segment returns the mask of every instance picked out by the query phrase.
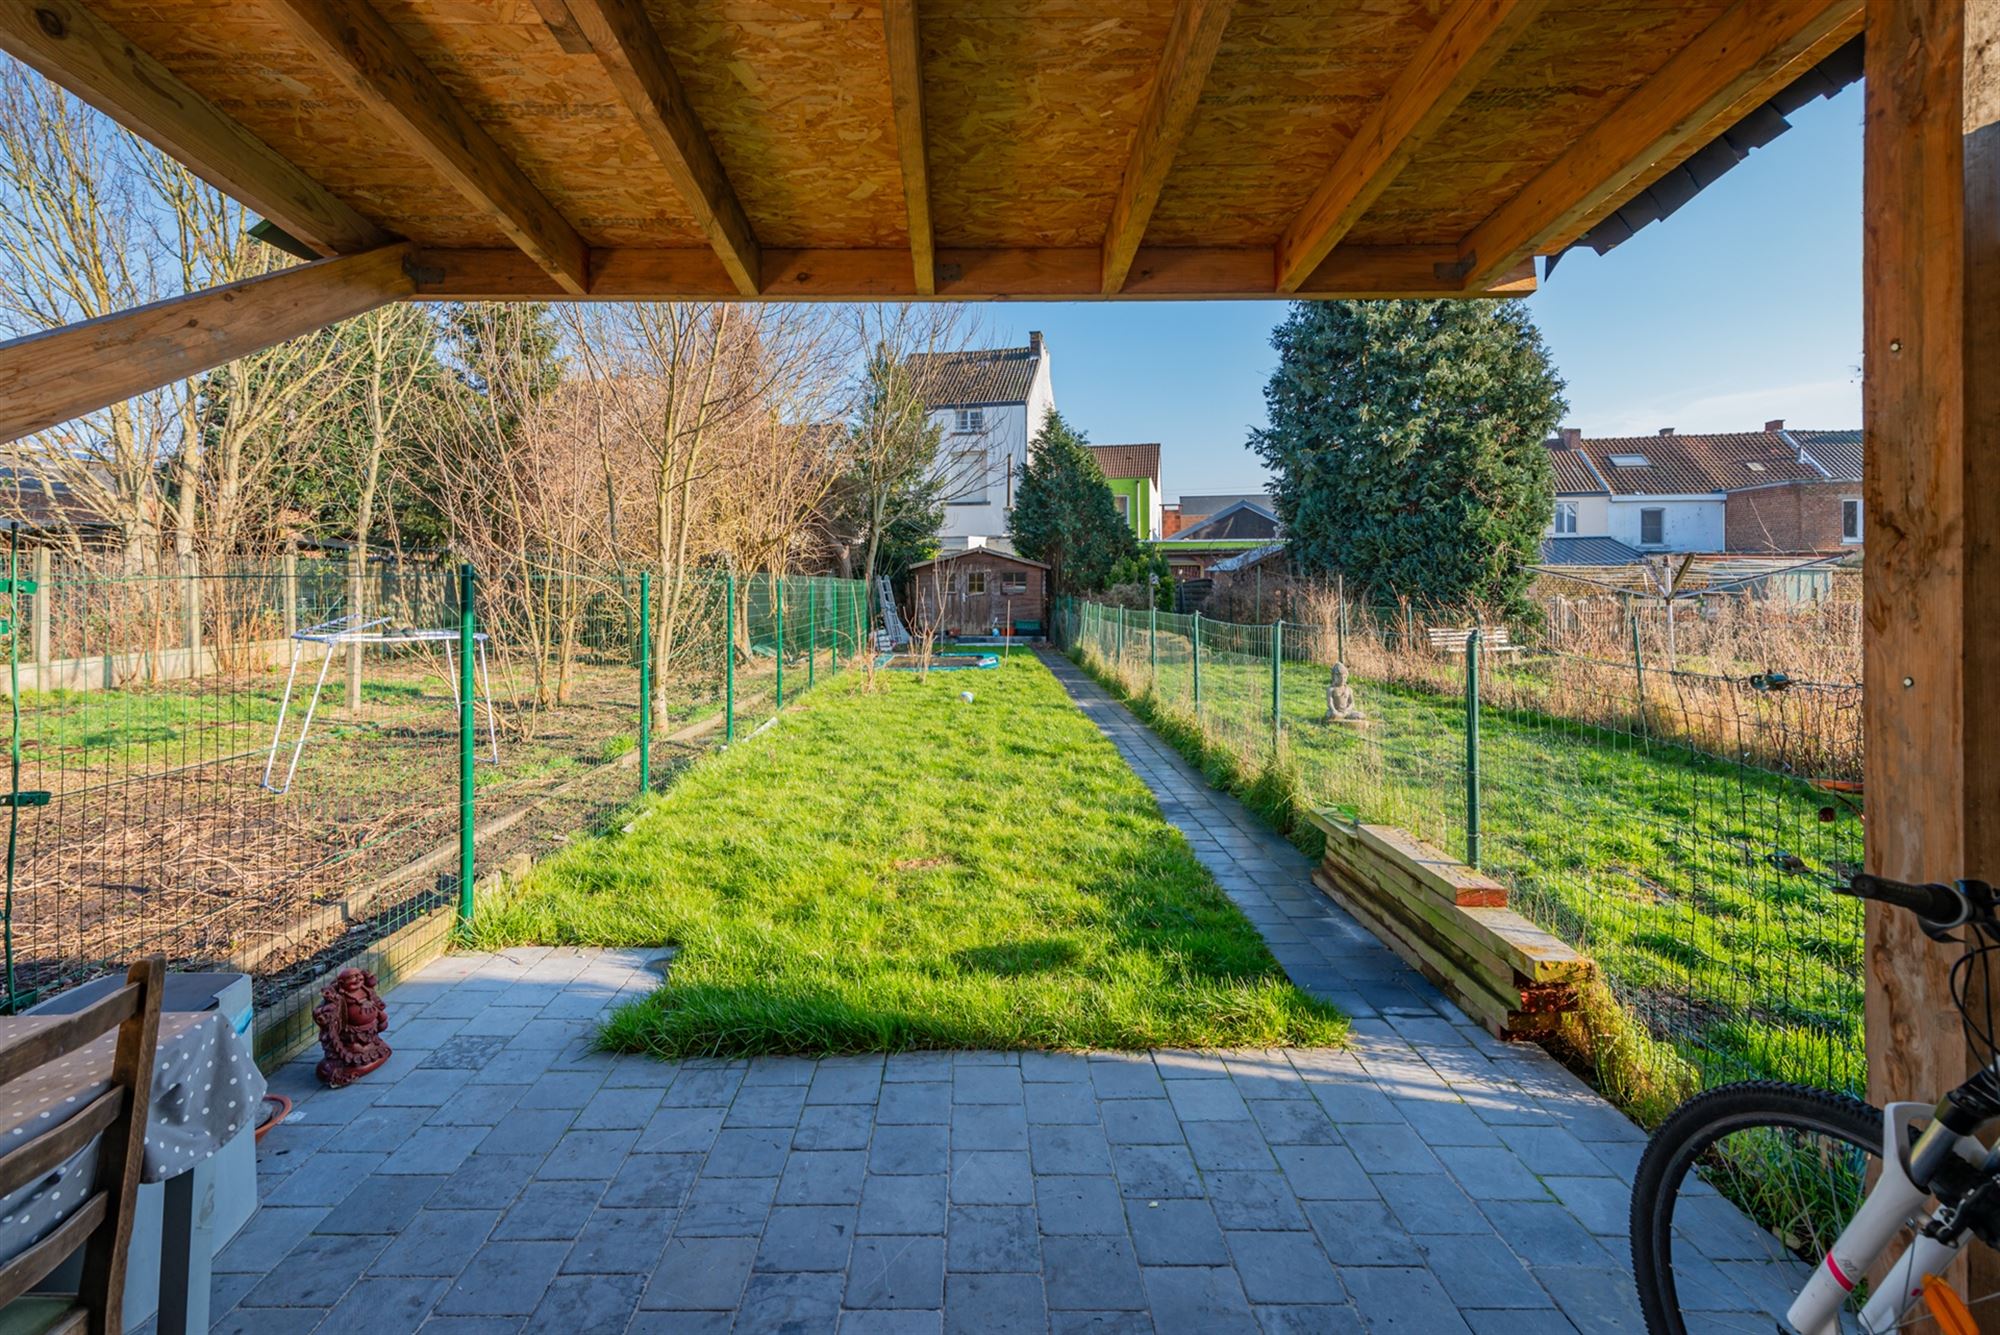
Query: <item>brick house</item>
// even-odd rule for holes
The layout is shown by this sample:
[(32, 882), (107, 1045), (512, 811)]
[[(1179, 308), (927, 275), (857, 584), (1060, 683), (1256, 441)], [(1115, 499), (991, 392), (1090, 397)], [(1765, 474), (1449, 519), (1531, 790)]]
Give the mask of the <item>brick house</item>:
[(1045, 635), (1047, 626), (1048, 565), (991, 547), (982, 546), (946, 553), (910, 568), (910, 595), (914, 613), (909, 623), (913, 635), (934, 626), (947, 636), (982, 637), (1012, 628), (1011, 634)]
[(1861, 483), (1861, 431), (1803, 431), (1786, 433), (1801, 440), (1802, 454), (1826, 475), (1821, 478), (1739, 488), (1728, 492), (1725, 504), (1725, 544), (1729, 552), (1760, 553), (1831, 552), (1862, 545), (1864, 529)]

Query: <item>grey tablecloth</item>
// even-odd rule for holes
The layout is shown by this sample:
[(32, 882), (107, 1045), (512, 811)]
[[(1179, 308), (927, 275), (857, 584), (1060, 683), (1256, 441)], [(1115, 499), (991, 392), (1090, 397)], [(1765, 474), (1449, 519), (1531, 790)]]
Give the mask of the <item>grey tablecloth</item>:
[[(212, 1155), (258, 1119), (266, 1086), (245, 1037), (237, 1034), (217, 1012), (162, 1015), (145, 1139), (142, 1180), (155, 1183), (181, 1174)], [(0, 1089), (0, 1154), (11, 1150), (77, 1112), (108, 1087), (116, 1037), (115, 1032)], [(98, 1145), (96, 1141), (33, 1183), (0, 1199), (0, 1261), (13, 1256), (42, 1238), (88, 1195), (95, 1176)], [(0, 1045), (56, 1023), (62, 1016), (32, 1015), (0, 1018)]]

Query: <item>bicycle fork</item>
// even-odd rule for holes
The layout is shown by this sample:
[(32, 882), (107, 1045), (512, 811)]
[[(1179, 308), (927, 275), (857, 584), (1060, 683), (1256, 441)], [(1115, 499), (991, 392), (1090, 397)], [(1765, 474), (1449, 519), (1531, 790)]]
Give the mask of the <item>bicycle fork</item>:
[[(1985, 1164), (1988, 1151), (1973, 1137), (1955, 1135), (1939, 1121), (1932, 1121), (1911, 1149), (1909, 1128), (1935, 1112), (1930, 1105), (1908, 1102), (1890, 1104), (1885, 1113), (1881, 1176), (1786, 1313), (1789, 1326), (1805, 1335), (1840, 1335), (1839, 1308), (1904, 1226), (1924, 1211), (1932, 1193), (1917, 1181), (1929, 1182), (1945, 1156), (1955, 1153), (1975, 1163)], [(1862, 1332), (1894, 1331), (1904, 1312), (1921, 1297), (1925, 1277), (1947, 1269), (1969, 1237), (1962, 1230), (1949, 1242), (1920, 1233), (1877, 1285), (1858, 1318)]]

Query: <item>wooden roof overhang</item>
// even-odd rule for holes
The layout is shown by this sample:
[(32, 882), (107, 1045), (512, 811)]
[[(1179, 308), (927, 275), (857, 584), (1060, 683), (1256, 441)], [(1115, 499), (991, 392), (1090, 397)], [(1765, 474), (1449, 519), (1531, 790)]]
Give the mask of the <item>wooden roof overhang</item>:
[(0, 46), (174, 155), (277, 225), (307, 256), (340, 257), (406, 241), (416, 295), (445, 298), (716, 298), (819, 299), (1487, 295), (1531, 290), (1533, 256), (1556, 251), (1860, 31), (1858, 0), (623, 0), (11, 0), (0, 7)]

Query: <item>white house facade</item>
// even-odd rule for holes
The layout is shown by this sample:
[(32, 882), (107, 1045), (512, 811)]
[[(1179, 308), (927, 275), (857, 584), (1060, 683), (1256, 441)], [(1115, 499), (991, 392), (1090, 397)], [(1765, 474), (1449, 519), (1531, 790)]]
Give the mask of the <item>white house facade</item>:
[(944, 551), (984, 546), (1007, 548), (1014, 491), (1027, 458), (1029, 445), (1054, 409), (1051, 360), (1043, 334), (1033, 331), (1027, 347), (935, 355), (941, 361), (924, 376), (927, 407), (942, 432), (939, 467), (945, 480), (945, 501), (941, 540)]

